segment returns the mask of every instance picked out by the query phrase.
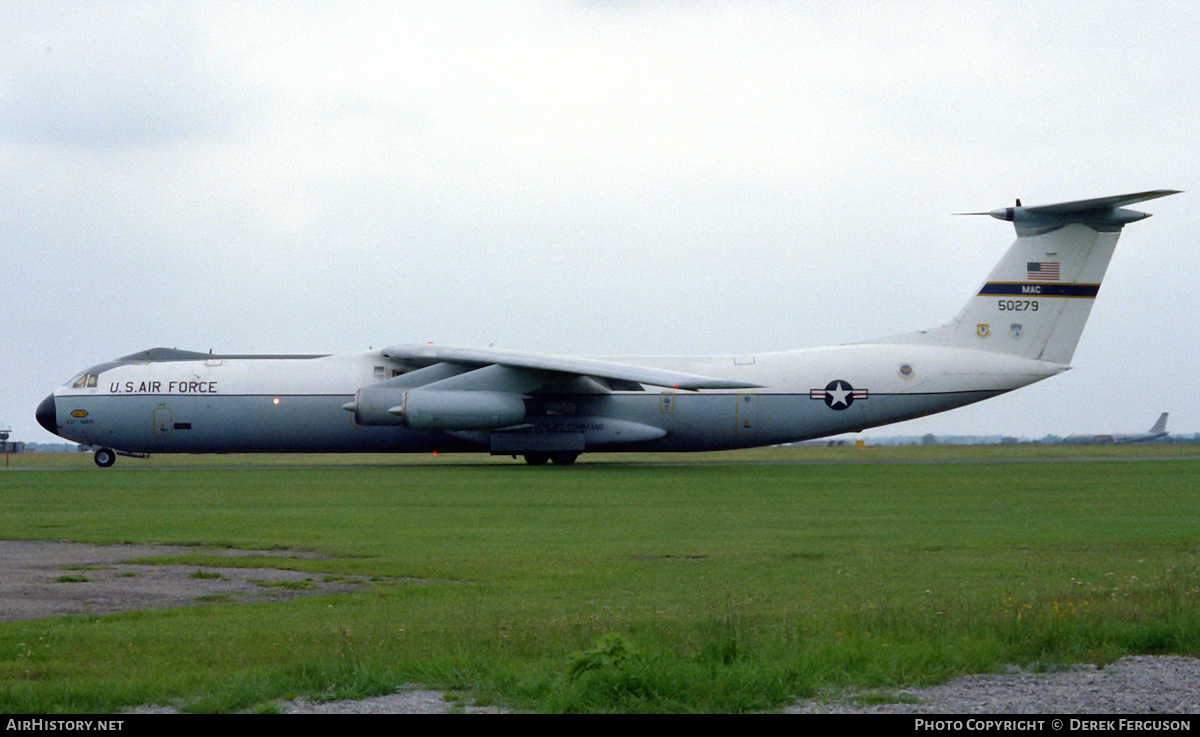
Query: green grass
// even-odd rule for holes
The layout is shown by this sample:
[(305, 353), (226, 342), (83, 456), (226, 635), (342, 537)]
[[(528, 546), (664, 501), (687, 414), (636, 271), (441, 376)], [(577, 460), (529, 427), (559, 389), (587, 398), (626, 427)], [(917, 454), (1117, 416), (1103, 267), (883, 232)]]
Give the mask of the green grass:
[[(670, 453), (587, 453), (580, 456), (580, 464), (672, 464), (701, 462), (720, 463), (757, 463), (885, 462), (917, 460), (961, 461), (1105, 458), (1110, 459), (1177, 457), (1194, 459), (1200, 456), (1200, 446), (1186, 443), (1156, 443), (1136, 445), (1076, 445), (1023, 443), (1010, 445), (953, 445), (867, 446), (863, 448), (848, 446), (813, 446), (773, 447), (688, 454)], [(491, 456), (484, 454), (293, 454), (175, 455), (167, 454), (141, 458), (119, 457), (115, 470), (130, 468), (283, 467), (354, 466), (412, 466), (513, 465), (521, 463), (506, 456)], [(96, 469), (90, 453), (15, 453), (9, 457), (9, 469)]]
[[(1069, 459), (1099, 450), (1037, 447), (958, 449), (936, 448), (782, 449), (700, 456), (711, 463), (677, 465), (694, 457), (585, 456), (572, 468), (532, 468), (484, 457), (351, 457), (296, 457), (123, 459), (110, 471), (88, 468), (0, 473), (0, 538), (223, 545), (322, 552), (328, 559), (256, 557), (249, 565), (285, 566), (320, 576), (368, 575), (380, 583), (367, 592), (251, 605), (225, 605), (0, 624), (0, 710), (7, 712), (110, 711), (141, 703), (170, 703), (191, 711), (236, 711), (303, 694), (318, 698), (363, 697), (417, 682), (519, 710), (562, 712), (766, 711), (829, 687), (889, 688), (938, 682), (959, 674), (1001, 670), (1008, 662), (1044, 668), (1077, 661), (1105, 663), (1129, 653), (1200, 653), (1199, 461), (1175, 445), (1104, 451), (1106, 458), (1143, 457), (1135, 462), (1079, 462)], [(175, 563), (211, 567), (213, 559), (198, 552)]]
[(90, 580), (84, 575), (63, 575), (65, 576), (60, 576), (55, 579), (55, 583), (85, 583)]

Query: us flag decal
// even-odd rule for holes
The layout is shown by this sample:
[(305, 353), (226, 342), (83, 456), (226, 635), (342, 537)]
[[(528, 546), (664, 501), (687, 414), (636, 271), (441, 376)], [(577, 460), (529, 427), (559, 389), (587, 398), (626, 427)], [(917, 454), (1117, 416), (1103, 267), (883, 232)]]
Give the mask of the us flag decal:
[(1027, 279), (1034, 280), (1057, 281), (1060, 277), (1059, 262), (1027, 262)]

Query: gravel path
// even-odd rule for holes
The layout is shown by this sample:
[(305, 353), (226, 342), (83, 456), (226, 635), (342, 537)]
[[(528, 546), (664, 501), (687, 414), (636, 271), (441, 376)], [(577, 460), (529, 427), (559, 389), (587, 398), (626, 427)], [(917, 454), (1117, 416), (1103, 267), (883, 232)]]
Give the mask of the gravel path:
[(447, 701), (442, 692), (426, 690), (412, 690), (390, 695), (360, 700), (317, 703), (303, 700), (287, 702), (281, 706), (284, 714), (404, 714), (487, 713), (496, 714), (501, 712), (496, 708), (470, 706), (457, 702)]
[(925, 689), (904, 689), (887, 694), (903, 702), (861, 706), (860, 694), (848, 693), (824, 700), (805, 700), (786, 710), (790, 713), (949, 714), (1200, 714), (1200, 659), (1171, 656), (1161, 657), (1137, 656), (1124, 658), (1102, 669), (1091, 666), (1076, 666), (1067, 671), (1047, 674), (1018, 673), (1006, 675), (979, 675), (960, 678), (943, 685)]
[(217, 602), (236, 603), (285, 599), (308, 595), (336, 593), (362, 589), (363, 577), (346, 576), (332, 577), (283, 569), (185, 565), (133, 564), (129, 560), (203, 554), (231, 559), (246, 556), (292, 559), (320, 557), (296, 551), (246, 551), (218, 548), (153, 545), (95, 545), (48, 541), (0, 541), (0, 620), (26, 620), (53, 616), (99, 614), (140, 609), (201, 605)]
[[(358, 700), (316, 702), (300, 699), (275, 704), (283, 714), (439, 714), (468, 713), (475, 714), (486, 713), (497, 714), (501, 711), (494, 707), (476, 707), (457, 701), (448, 701), (441, 691), (414, 689), (400, 691), (394, 694)], [(178, 714), (178, 710), (170, 707), (143, 706), (127, 710), (127, 714)]]

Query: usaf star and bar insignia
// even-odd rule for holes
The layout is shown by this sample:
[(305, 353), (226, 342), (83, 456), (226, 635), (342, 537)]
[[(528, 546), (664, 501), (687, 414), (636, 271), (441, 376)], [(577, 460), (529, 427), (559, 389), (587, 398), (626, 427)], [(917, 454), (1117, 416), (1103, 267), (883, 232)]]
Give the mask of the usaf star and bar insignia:
[(824, 400), (826, 405), (831, 409), (839, 411), (849, 408), (855, 400), (864, 400), (868, 398), (868, 391), (864, 389), (854, 389), (848, 382), (841, 380), (834, 380), (823, 389), (810, 389), (810, 399), (819, 400)]

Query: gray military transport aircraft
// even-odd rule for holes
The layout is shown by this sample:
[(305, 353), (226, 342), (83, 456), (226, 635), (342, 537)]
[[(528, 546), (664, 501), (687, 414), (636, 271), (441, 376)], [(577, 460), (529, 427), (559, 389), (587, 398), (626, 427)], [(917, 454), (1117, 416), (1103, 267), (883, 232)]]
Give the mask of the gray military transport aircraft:
[(1064, 444), (1130, 444), (1151, 442), (1159, 438), (1165, 437), (1170, 434), (1166, 429), (1169, 413), (1163, 412), (1151, 428), (1145, 432), (1121, 434), (1072, 434), (1063, 439)]
[(144, 456), (150, 453), (320, 452), (483, 452), (524, 457), (529, 464), (570, 464), (584, 451), (703, 451), (771, 445), (857, 431), (948, 410), (1002, 394), (1066, 371), (1123, 226), (1150, 216), (1123, 207), (1177, 192), (1154, 191), (1041, 206), (1016, 206), (983, 213), (1014, 224), (1018, 238), (952, 322), (923, 331), (832, 347), (717, 357), (575, 358), (492, 349), (415, 343), (340, 355), (217, 355), (156, 347), (89, 368), (53, 392), (35, 410), (38, 422), (55, 435), (95, 447), (95, 463), (106, 468), (120, 455)]

